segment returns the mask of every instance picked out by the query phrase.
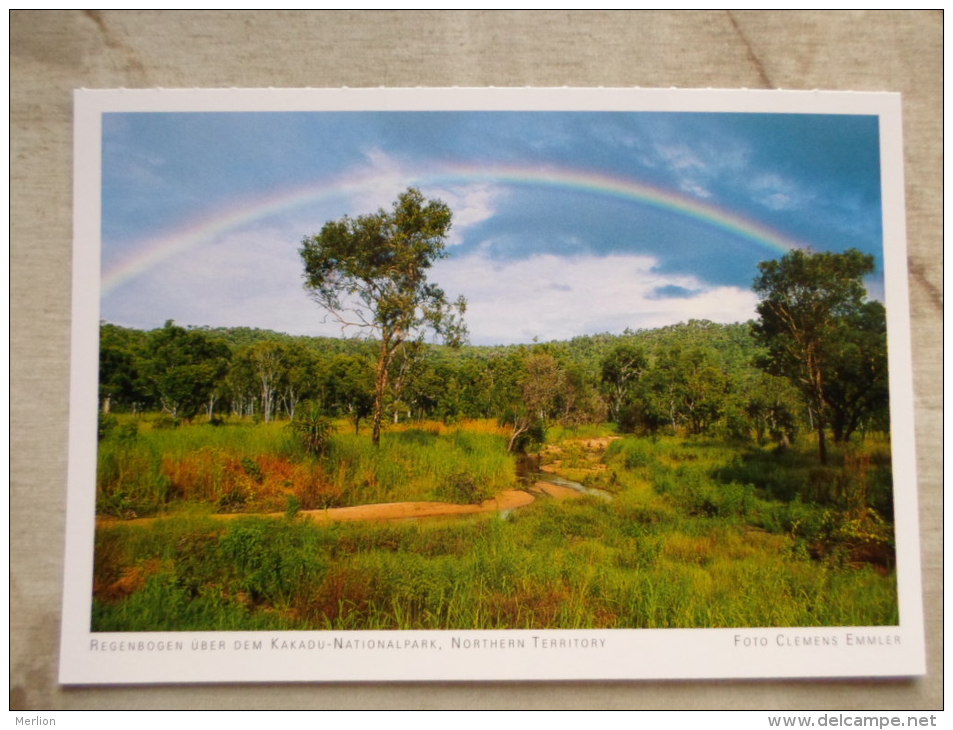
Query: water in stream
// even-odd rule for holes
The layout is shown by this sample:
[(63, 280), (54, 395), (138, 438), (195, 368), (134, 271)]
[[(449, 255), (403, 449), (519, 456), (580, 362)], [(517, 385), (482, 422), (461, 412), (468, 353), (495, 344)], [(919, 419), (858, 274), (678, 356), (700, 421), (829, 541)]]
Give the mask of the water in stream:
[(540, 460), (538, 455), (521, 455), (517, 460), (517, 475), (520, 482), (526, 489), (539, 482), (549, 483), (557, 486), (569, 488), (584, 494), (594, 496), (607, 501), (612, 501), (613, 496), (610, 492), (596, 488), (591, 488), (577, 482), (569, 480), (557, 474), (540, 470)]

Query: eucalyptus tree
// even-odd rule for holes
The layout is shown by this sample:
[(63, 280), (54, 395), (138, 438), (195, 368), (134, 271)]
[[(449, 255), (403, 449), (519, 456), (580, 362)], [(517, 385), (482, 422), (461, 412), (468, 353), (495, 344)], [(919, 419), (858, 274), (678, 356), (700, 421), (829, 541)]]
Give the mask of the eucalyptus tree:
[[(760, 274), (754, 282), (754, 291), (762, 298), (757, 308), (760, 319), (753, 326), (754, 335), (768, 352), (760, 363), (768, 372), (786, 377), (797, 386), (808, 408), (818, 441), (819, 460), (823, 464), (827, 463), (826, 429), (837, 412), (830, 407), (833, 394), (863, 372), (864, 362), (882, 359), (878, 353), (886, 348), (885, 332), (873, 326), (866, 338), (851, 337), (849, 331), (864, 319), (866, 292), (862, 278), (874, 270), (874, 258), (853, 248), (843, 253), (815, 253), (794, 249), (779, 260), (759, 263)], [(876, 386), (876, 379), (859, 385), (861, 392), (868, 392)], [(849, 342), (861, 352), (857, 357), (849, 356), (845, 349)], [(875, 316), (870, 309), (867, 316)]]
[(462, 318), (467, 304), (462, 296), (452, 304), (442, 289), (428, 280), (427, 275), (434, 262), (446, 256), (445, 241), (451, 226), (452, 212), (446, 204), (437, 199), (427, 200), (419, 190), (411, 187), (396, 200), (391, 209), (353, 218), (348, 216), (326, 223), (318, 234), (304, 238), (300, 251), (304, 266), (305, 287), (316, 303), (346, 330), (353, 330), (376, 339), (379, 345), (375, 373), (375, 395), (372, 438), (375, 445), (379, 445), (383, 416), (387, 400), (392, 393), (391, 371), (397, 355), (412, 342), (421, 341), (429, 331), (453, 344), (464, 342), (466, 329)]
[(873, 426), (889, 429), (889, 390), (887, 360), (885, 309), (880, 302), (872, 301), (866, 303), (855, 313), (841, 321), (836, 328), (834, 340), (837, 346), (831, 348), (828, 361), (829, 375), (825, 389), (825, 402), (829, 409), (832, 432), (835, 442), (846, 442), (858, 430)]

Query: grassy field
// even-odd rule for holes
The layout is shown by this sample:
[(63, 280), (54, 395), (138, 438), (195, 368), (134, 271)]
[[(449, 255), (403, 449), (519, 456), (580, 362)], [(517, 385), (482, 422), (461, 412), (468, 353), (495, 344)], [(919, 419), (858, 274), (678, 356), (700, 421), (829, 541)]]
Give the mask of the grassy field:
[[(170, 430), (121, 420), (101, 439), (99, 505), (103, 516), (166, 515), (145, 526), (101, 521), (96, 537), (93, 628), (102, 631), (149, 630), (619, 628), (889, 625), (898, 623), (890, 501), (889, 450), (877, 440), (835, 454), (830, 467), (818, 468), (810, 443), (784, 453), (709, 440), (617, 438), (606, 428), (552, 429), (542, 459), (559, 474), (611, 494), (611, 499), (589, 496), (562, 501), (538, 498), (532, 505), (510, 513), (391, 522), (316, 523), (297, 509), (402, 500), (476, 501), (517, 484), (513, 457), (505, 452), (506, 435), (490, 422), (468, 422), (452, 427), (428, 423), (387, 430), (378, 453), (367, 436), (338, 432), (326, 457), (312, 457), (300, 450), (282, 424), (193, 425)], [(211, 513), (285, 511), (283, 519), (249, 515), (221, 521)]]
[(384, 435), (380, 448), (373, 448), (366, 433), (355, 434), (342, 422), (330, 443), (328, 453), (318, 459), (303, 448), (287, 424), (234, 421), (222, 425), (198, 424), (166, 429), (162, 420), (122, 418), (100, 440), (97, 504), (99, 513), (124, 518), (150, 516), (192, 505), (204, 505), (216, 511), (257, 513), (287, 510), (289, 504), (305, 509), (412, 500), (479, 501), (517, 483), (511, 456), (505, 452), (506, 434), (492, 422), (467, 422), (451, 428), (437, 422), (394, 428)]

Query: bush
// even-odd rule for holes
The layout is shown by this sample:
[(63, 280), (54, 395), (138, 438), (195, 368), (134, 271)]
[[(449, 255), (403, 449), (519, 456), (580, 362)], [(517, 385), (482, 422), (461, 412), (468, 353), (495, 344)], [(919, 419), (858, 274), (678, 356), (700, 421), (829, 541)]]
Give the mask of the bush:
[(301, 444), (308, 453), (319, 456), (327, 453), (334, 430), (333, 422), (323, 414), (319, 406), (312, 403), (306, 403), (296, 411), (294, 420), (290, 424), (292, 429), (298, 437)]
[(167, 414), (162, 414), (153, 420), (151, 423), (152, 428), (156, 430), (165, 430), (178, 428), (181, 424), (180, 419)]
[(221, 537), (218, 546), (220, 553), (234, 569), (239, 589), (249, 592), (253, 600), (264, 600), (276, 606), (288, 605), (302, 589), (319, 581), (327, 568), (325, 561), (317, 554), (313, 546), (307, 544), (308, 532), (299, 528), (297, 523), (248, 519), (237, 524)]
[(837, 518), (832, 511), (822, 509), (814, 505), (805, 503), (799, 499), (786, 503), (761, 503), (752, 519), (752, 523), (774, 533), (782, 534), (786, 533), (797, 539), (811, 541), (829, 539), (837, 529)]
[(665, 422), (662, 414), (640, 402), (633, 402), (625, 405), (620, 411), (617, 424), (620, 432), (626, 433), (657, 434)]
[(499, 426), (513, 428), (524, 427), (524, 430), (513, 438), (509, 450), (514, 453), (525, 453), (531, 448), (540, 446), (546, 442), (547, 429), (545, 421), (537, 418), (531, 422), (526, 422), (527, 417), (520, 414), (514, 410), (509, 410), (498, 419)]
[(644, 441), (629, 438), (615, 441), (610, 444), (606, 455), (607, 459), (620, 459), (625, 468), (630, 470), (648, 466), (654, 462), (655, 458), (652, 445)]
[(730, 464), (715, 471), (715, 478), (723, 482), (736, 482), (754, 485), (776, 500), (790, 501), (799, 496), (805, 497), (805, 488), (809, 478), (808, 473), (809, 467), (805, 468), (799, 461), (799, 455), (795, 453), (775, 455), (760, 451), (753, 451), (748, 454), (734, 459)]
[(286, 518), (293, 520), (297, 517), (301, 509), (301, 501), (294, 495), (288, 495), (287, 500), (287, 507), (285, 513)]
[(450, 476), (437, 490), (438, 497), (449, 502), (461, 504), (477, 504), (492, 496), (491, 491), (479, 483), (472, 475), (465, 473), (457, 473)]
[(122, 424), (116, 416), (109, 414), (99, 413), (98, 420), (98, 438), (100, 442), (108, 438), (113, 439), (121, 443), (127, 443), (135, 441), (138, 436), (139, 430), (138, 422), (133, 421), (129, 421)]
[(264, 483), (264, 475), (260, 465), (253, 459), (249, 457), (243, 457), (241, 460), (241, 466), (246, 475), (252, 478), (255, 483), (260, 484)]

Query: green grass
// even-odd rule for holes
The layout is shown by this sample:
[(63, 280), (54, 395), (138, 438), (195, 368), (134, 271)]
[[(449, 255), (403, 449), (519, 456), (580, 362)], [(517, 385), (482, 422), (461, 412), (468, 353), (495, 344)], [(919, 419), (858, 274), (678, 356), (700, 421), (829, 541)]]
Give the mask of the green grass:
[[(898, 621), (894, 582), (868, 568), (843, 568), (797, 556), (792, 538), (747, 531), (730, 522), (636, 520), (606, 504), (581, 500), (522, 511), (509, 520), (476, 519), (429, 523), (315, 525), (308, 522), (246, 518), (221, 526), (210, 521), (179, 525), (179, 519), (161, 521), (150, 527), (100, 530), (97, 548), (97, 573), (100, 587), (94, 614), (94, 630), (366, 629), (639, 628), (852, 625), (892, 624)], [(134, 589), (130, 596), (121, 595), (123, 586)]]
[[(515, 474), (512, 458), (506, 451), (506, 444), (503, 435), (455, 430), (442, 434), (433, 429), (412, 428), (383, 434), (379, 448), (375, 448), (365, 435), (340, 434), (333, 440), (328, 460), (329, 468), (346, 487), (348, 504), (361, 504), (400, 501), (435, 500), (472, 502), (490, 497), (502, 490), (515, 486)], [(473, 488), (468, 488), (466, 481), (472, 482)]]
[[(727, 442), (669, 437), (648, 440), (629, 436), (612, 442), (590, 480), (614, 493), (611, 501), (587, 497), (560, 502), (541, 500), (502, 519), (496, 515), (385, 523), (314, 523), (306, 517), (214, 519), (209, 513), (222, 508), (215, 500), (144, 526), (116, 523), (96, 529), (94, 630), (646, 628), (890, 625), (898, 623), (891, 516), (878, 508), (890, 479), (882, 442), (837, 451), (831, 466), (819, 471), (809, 445), (780, 455)], [(503, 435), (482, 423), (449, 428), (431, 424), (388, 431), (375, 450), (366, 435), (337, 434), (320, 467), (322, 478), (351, 504), (428, 498), (471, 502), (514, 483), (515, 469)], [(221, 476), (266, 489), (283, 465), (312, 463), (296, 452), (279, 424), (184, 428), (126, 435), (136, 449), (105, 451), (109, 459), (127, 452), (147, 464), (177, 458), (194, 465), (223, 463)], [(605, 429), (562, 431), (556, 444), (583, 469), (587, 460), (577, 441), (607, 434)], [(176, 505), (174, 482), (157, 491), (142, 490), (141, 499)], [(304, 472), (289, 469), (285, 476), (292, 482)]]
[(618, 432), (614, 424), (607, 424), (586, 424), (570, 426), (566, 426), (558, 424), (553, 425), (548, 428), (546, 436), (549, 443), (555, 443), (569, 439), (577, 439), (596, 438), (614, 435)]
[(410, 427), (385, 431), (379, 447), (374, 447), (366, 434), (355, 435), (342, 425), (330, 441), (327, 455), (313, 455), (298, 439), (287, 423), (228, 422), (224, 425), (187, 424), (172, 428), (156, 426), (163, 422), (154, 418), (141, 421), (136, 429), (125, 428), (132, 420), (110, 430), (100, 442), (97, 502), (98, 513), (126, 518), (159, 514), (192, 503), (212, 504), (216, 511), (253, 513), (285, 510), (292, 500), (305, 509), (396, 501), (440, 500), (478, 502), (517, 484), (504, 434), (485, 428)]

